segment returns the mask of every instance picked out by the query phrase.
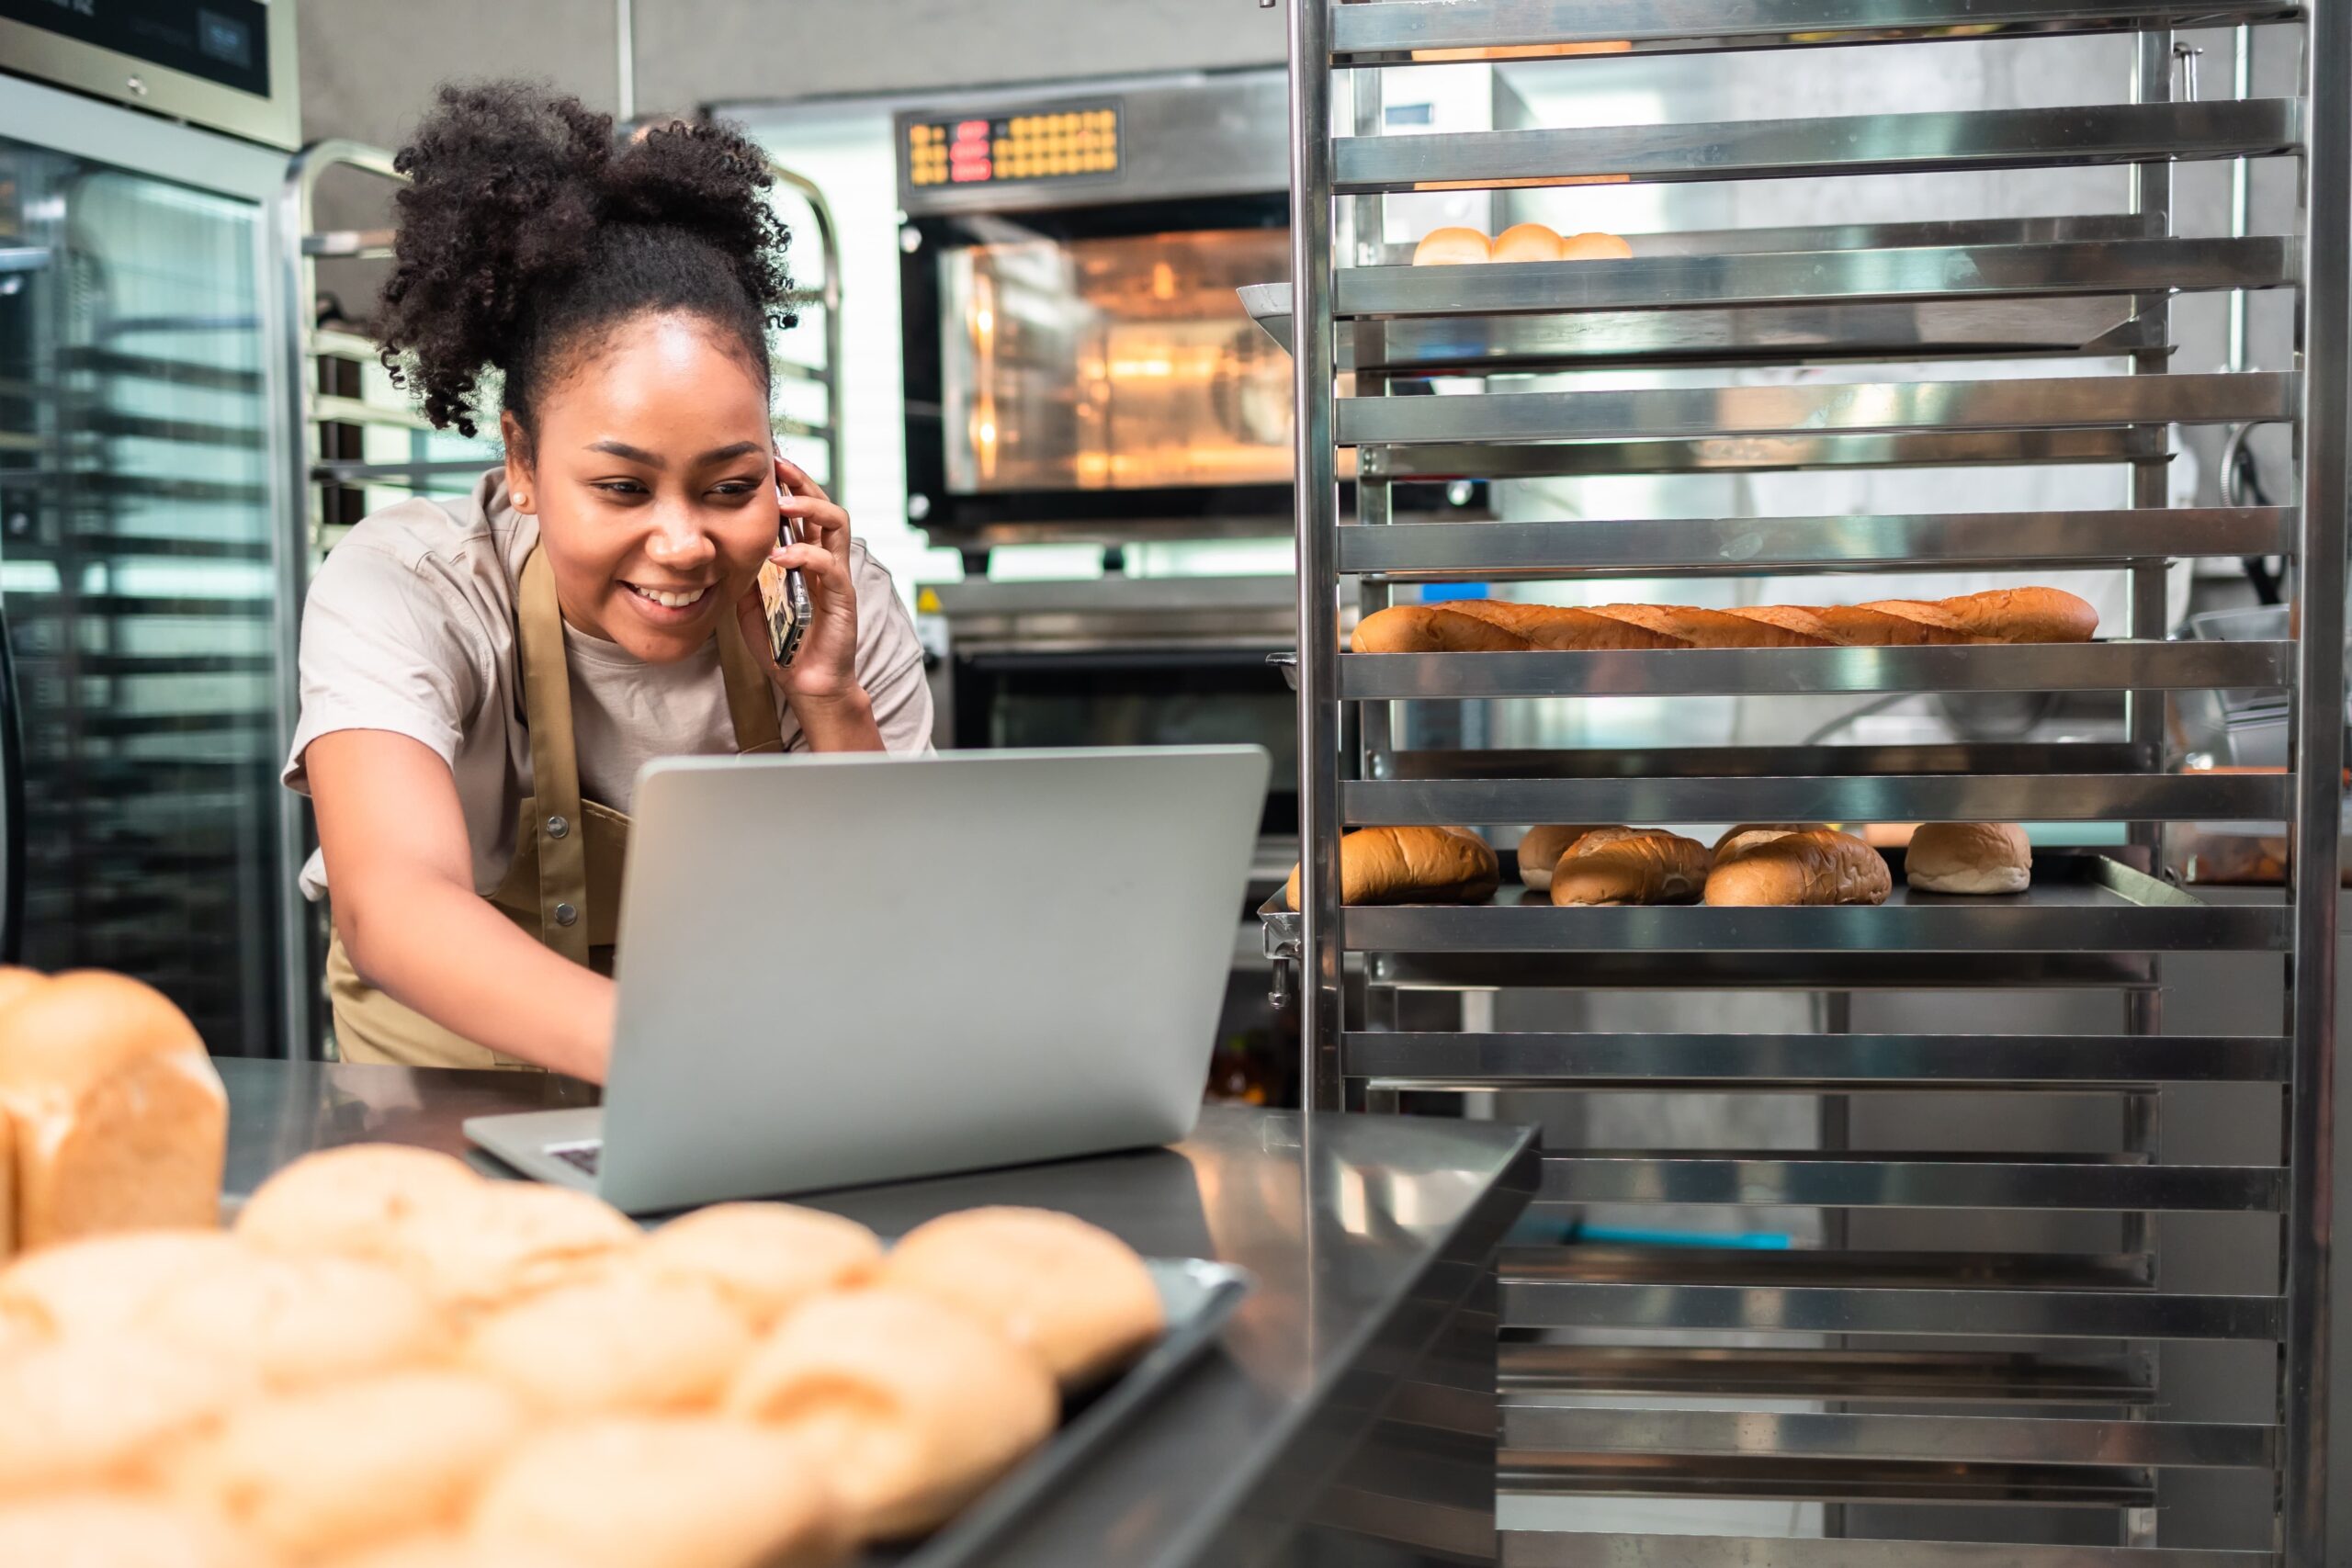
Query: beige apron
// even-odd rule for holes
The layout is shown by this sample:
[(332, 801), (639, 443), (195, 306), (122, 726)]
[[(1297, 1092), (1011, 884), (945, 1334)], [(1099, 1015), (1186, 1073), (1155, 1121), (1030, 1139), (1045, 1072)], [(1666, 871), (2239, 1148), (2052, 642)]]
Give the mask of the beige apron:
[[(581, 798), (562, 622), (549, 562), (536, 546), (522, 569), (518, 590), (517, 633), (535, 791), (518, 806), (513, 863), (490, 901), (545, 947), (602, 974), (612, 974), (629, 819), (625, 814)], [(354, 969), (337, 931), (330, 943), (325, 972), (341, 1060), (419, 1066), (530, 1068), (528, 1064), (467, 1041), (368, 986)], [(783, 749), (772, 687), (730, 613), (721, 617), (717, 637), (729, 708), (739, 753), (771, 752)]]

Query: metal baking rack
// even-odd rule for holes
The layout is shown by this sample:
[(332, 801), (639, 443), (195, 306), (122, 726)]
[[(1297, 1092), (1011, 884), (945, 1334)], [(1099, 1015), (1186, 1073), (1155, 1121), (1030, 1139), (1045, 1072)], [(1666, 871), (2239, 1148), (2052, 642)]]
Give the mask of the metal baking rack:
[[(1826, 1539), (1507, 1529), (1497, 1551), (1521, 1567), (1932, 1563), (1940, 1568), (2317, 1568), (2325, 1556), (2329, 1102), (2342, 729), (2352, 6), (2062, 0), (1293, 0), (1293, 279), (1243, 290), (1249, 310), (1295, 355), (1301, 791), (1305, 908), (1261, 911), (1279, 984), (1295, 969), (1307, 1104), (1396, 1111), (1406, 1093), (1562, 1089), (1820, 1095), (1891, 1091), (2096, 1096), (2120, 1111), (2122, 1145), (2105, 1153), (1582, 1149), (1550, 1156), (1537, 1209), (1566, 1216), (1593, 1201), (1817, 1208), (1824, 1245), (1792, 1251), (1580, 1245), (1512, 1249), (1502, 1259), (1498, 1398), (1459, 1427), (1498, 1442), (1506, 1498), (1775, 1499), (1819, 1505)], [(2122, 821), (2130, 841), (2112, 852), (2039, 853), (2030, 893), (1983, 901), (1897, 895), (1877, 909), (1553, 909), (1510, 882), (1485, 907), (1339, 908), (1338, 839), (1361, 825), (1773, 819)], [(2129, 616), (2091, 646), (1357, 655), (1341, 650), (1339, 605), (1378, 610), (1400, 583), (2086, 567), (2129, 571)], [(2121, 32), (2133, 101), (2086, 107), (1453, 134), (1384, 134), (1379, 67), (1564, 52), (1708, 52)], [(1419, 269), (1384, 236), (1386, 195), (1577, 180), (1703, 181), (2123, 164), (2132, 210), (2084, 217), (1635, 236), (1634, 260)], [(1398, 750), (1394, 706), (1590, 695), (2121, 692), (2121, 741), (1586, 751)], [(2111, 464), (2125, 491), (2112, 508), (2026, 513), (1396, 524), (1389, 488), (1400, 479), (1981, 467)], [(1400, 1026), (1406, 992), (1800, 989), (1821, 998), (1812, 1033), (1511, 1032)], [(1877, 988), (2113, 991), (2122, 1027), (2081, 1033), (1850, 1033), (1851, 993)], [(2023, 355), (2084, 359), (2060, 378), (1511, 391), (1498, 372), (1997, 360)], [(2282, 904), (2215, 907), (2148, 874), (2164, 823), (2220, 816), (2288, 821), (2302, 852)], [(2293, 560), (2299, 635), (2228, 644), (2166, 639), (2167, 561), (2260, 554)], [(2290, 692), (2293, 766), (2284, 777), (2168, 772), (2166, 694), (2250, 688)], [(2300, 467), (2281, 505), (2171, 508), (2165, 481), (2169, 425), (2290, 425)], [(2279, 953), (2289, 975), (2279, 1030), (2224, 1038), (2162, 1033), (2163, 953)], [(1849, 1221), (1874, 1211), (1937, 1209), (2107, 1215), (2112, 1244), (2052, 1250), (1909, 1251), (1852, 1246)], [(2179, 161), (2292, 159), (2301, 197), (2297, 232), (2202, 240), (2173, 232), (2170, 170)], [(2278, 1165), (2212, 1167), (2166, 1161), (2159, 1135), (2165, 1087), (2221, 1083), (2277, 1085), (2285, 1114)], [(2300, 355), (2289, 369), (2171, 373), (2173, 294), (2289, 294)], [(2291, 98), (2176, 99), (2174, 27), (2290, 28), (2302, 49)], [(2278, 1272), (2222, 1294), (2165, 1288), (2154, 1217), (2177, 1211), (2276, 1216)], [(2271, 1417), (2240, 1422), (2168, 1415), (2157, 1347), (2193, 1340), (2277, 1347)], [(2255, 1472), (2275, 1504), (2270, 1539), (2213, 1552), (2165, 1547), (2166, 1479), (2189, 1469)], [(1937, 1540), (1846, 1538), (1846, 1508), (1916, 1507)], [(2035, 1535), (1971, 1535), (1945, 1505), (2030, 1507)], [(1357, 521), (1340, 520), (1340, 450), (1357, 458)], [(1460, 396), (1390, 396), (1435, 377)], [(1369, 982), (1352, 1012), (1343, 974)]]

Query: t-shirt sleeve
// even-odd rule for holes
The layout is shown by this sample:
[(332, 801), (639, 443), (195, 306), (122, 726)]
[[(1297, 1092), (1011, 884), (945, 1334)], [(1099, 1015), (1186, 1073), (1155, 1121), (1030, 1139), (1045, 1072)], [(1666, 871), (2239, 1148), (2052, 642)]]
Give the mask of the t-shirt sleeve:
[[(898, 593), (890, 572), (866, 551), (862, 541), (854, 543), (853, 571), (858, 592), (859, 648), (856, 661), (859, 681), (867, 693), (886, 750), (896, 752), (924, 752), (933, 749), (933, 705), (924, 669), (922, 651), (910, 612)], [(805, 750), (809, 747), (805, 733), (796, 731), (788, 741), (789, 750)]]
[(313, 581), (305, 603), (299, 664), (300, 715), (281, 782), (307, 795), (304, 752), (322, 735), (350, 729), (383, 730), (413, 738), (454, 766), (468, 724), (492, 686), (492, 652), (471, 620), (472, 608), (455, 586), (437, 579), (431, 557), (413, 564), (354, 537), (330, 553)]

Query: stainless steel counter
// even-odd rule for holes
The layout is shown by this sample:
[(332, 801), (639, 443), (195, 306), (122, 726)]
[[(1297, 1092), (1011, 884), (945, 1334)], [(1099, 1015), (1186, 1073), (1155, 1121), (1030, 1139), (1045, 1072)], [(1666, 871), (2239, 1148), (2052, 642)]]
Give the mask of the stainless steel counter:
[[(1179, 1146), (803, 1198), (892, 1235), (949, 1210), (992, 1202), (1063, 1208), (1108, 1228), (1148, 1255), (1207, 1257), (1248, 1268), (1257, 1280), (1215, 1350), (1080, 1472), (1080, 1482), (995, 1539), (978, 1562), (1037, 1568), (1332, 1561), (1331, 1529), (1472, 1546), (1492, 1543), (1491, 1291), (1493, 1253), (1536, 1187), (1537, 1159), (1527, 1130), (1420, 1118), (1346, 1117), (1208, 1107), (1193, 1136)], [(363, 1140), (397, 1141), (466, 1154), (460, 1123), (469, 1115), (587, 1102), (591, 1090), (546, 1075), (222, 1060), (232, 1107), (227, 1191), (240, 1200), (276, 1168), (311, 1149)], [(1444, 1470), (1466, 1483), (1412, 1519), (1399, 1517), (1394, 1446), (1365, 1441), (1400, 1413), (1422, 1428), (1436, 1427), (1453, 1464), (1413, 1470), (1421, 1482)], [(1483, 1522), (1475, 1505), (1480, 1441), (1487, 1461)], [(1487, 1354), (1483, 1407), (1474, 1348), (1483, 1341)]]

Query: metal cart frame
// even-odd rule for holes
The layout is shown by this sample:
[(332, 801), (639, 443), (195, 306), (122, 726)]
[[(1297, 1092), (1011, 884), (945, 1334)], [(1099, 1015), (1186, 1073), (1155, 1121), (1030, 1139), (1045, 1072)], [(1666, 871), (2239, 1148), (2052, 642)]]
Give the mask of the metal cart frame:
[[(1507, 1255), (1498, 1297), (1505, 1328), (1816, 1331), (1834, 1350), (1724, 1353), (1702, 1374), (1670, 1353), (1519, 1346), (1516, 1384), (1581, 1394), (1754, 1392), (1825, 1401), (1813, 1414), (1543, 1404), (1499, 1401), (1504, 1470), (1563, 1453), (1631, 1462), (1841, 1461), (1859, 1456), (2080, 1476), (2119, 1517), (2114, 1546), (1506, 1533), (1501, 1559), (1520, 1565), (1904, 1563), (2319, 1568), (2325, 1555), (2333, 1053), (2352, 353), (2352, 5), (2086, 0), (1291, 0), (1292, 299), (1261, 310), (1295, 349), (1303, 908), (1267, 914), (1268, 952), (1298, 964), (1306, 1103), (1392, 1110), (1403, 1090), (1636, 1086), (1814, 1091), (1963, 1085), (2117, 1095), (2126, 1146), (2107, 1164), (2005, 1156), (1619, 1155), (1548, 1158), (1542, 1203), (1666, 1194), (1692, 1201), (2094, 1210), (2123, 1216), (2117, 1258), (1782, 1253), (1738, 1263), (1584, 1248)], [(1353, 825), (1753, 818), (2125, 820), (2143, 867), (2161, 827), (2226, 808), (2290, 822), (2295, 852), (2283, 908), (2213, 908), (2108, 855), (2064, 868), (2042, 855), (2030, 899), (1996, 908), (1896, 898), (1880, 909), (1340, 908), (1338, 840)], [(1341, 652), (1340, 595), (1376, 610), (1396, 581), (2017, 566), (2116, 564), (2133, 584), (2123, 637), (2090, 647), (1385, 655)], [(1705, 52), (2097, 30), (2136, 34), (2132, 102), (2100, 107), (1450, 135), (1382, 135), (1377, 71), (1415, 53), (1619, 42), (1635, 51)], [(1410, 269), (1381, 241), (1385, 193), (1603, 175), (1697, 180), (2095, 164), (2132, 167), (2132, 210), (2111, 218), (1669, 238), (1627, 262)], [(1515, 696), (2052, 690), (2128, 693), (2124, 745), (1736, 749), (1625, 754), (1396, 750), (1389, 704)], [(1401, 479), (2047, 462), (2113, 462), (2130, 470), (2129, 505), (2110, 511), (1912, 516), (1678, 519), (1612, 530), (1571, 523), (1393, 524), (1387, 488)], [(2123, 356), (2131, 373), (2061, 379), (1388, 398), (1392, 378), (1485, 369), (1905, 357), (1885, 337), (1888, 306), (2000, 299), (2048, 308), (2088, 297), (2128, 303), (2074, 345), (2037, 338), (2022, 350)], [(1615, 987), (1782, 987), (1827, 997), (1829, 1032), (1815, 1035), (1400, 1033), (1376, 989), (1562, 986), (1562, 953), (1601, 963)], [(1838, 1031), (1841, 998), (1900, 983), (2111, 987), (2124, 995), (2124, 1030), (2106, 1035), (1858, 1036)], [(2287, 777), (2195, 777), (2165, 771), (2165, 693), (2246, 683), (2292, 691), (2292, 765)], [(2245, 553), (2293, 558), (2298, 636), (2235, 646), (2164, 641), (2166, 559)], [(2285, 1027), (2276, 1035), (2192, 1039), (2158, 1032), (2158, 954), (2220, 948), (2285, 956)], [(2290, 424), (2299, 470), (2291, 505), (2167, 508), (2165, 426)], [(2222, 1080), (2280, 1085), (2285, 1156), (2277, 1168), (2165, 1166), (2158, 1144), (2161, 1086)], [(2276, 1343), (2276, 1420), (2239, 1425), (2157, 1419), (2153, 1375), (2131, 1348), (2177, 1338)], [(2277, 1289), (2212, 1296), (2161, 1288), (2152, 1216), (2192, 1209), (2278, 1214)], [(2171, 164), (2199, 159), (2247, 160), (2299, 160), (2299, 231), (2209, 241), (2174, 234)], [(2176, 1465), (2268, 1472), (2277, 1504), (2270, 1551), (2160, 1549), (2153, 1476)], [(2174, 98), (2175, 26), (2302, 28), (2301, 91), (2274, 100)], [(2228, 373), (2167, 374), (2169, 296), (2201, 288), (2233, 295)], [(2291, 290), (2301, 309), (2293, 370), (2245, 370), (2243, 296), (2252, 288)], [(1847, 1349), (1884, 1336), (2033, 1342), (2015, 1355)], [(1890, 1415), (1867, 1404), (1961, 1392), (1998, 1414)], [(1338, 447), (1358, 447), (1359, 521), (1342, 525), (1335, 488)], [(1831, 315), (1824, 336), (1792, 346), (1773, 315), (1810, 302)], [(1346, 1017), (1342, 966), (1358, 959), (1376, 986), (1364, 1018)], [(1337, 73), (1352, 72), (1352, 135), (1333, 125)], [(1981, 357), (1964, 330), (1916, 358)], [(1773, 329), (1709, 338), (1705, 318)], [(1344, 752), (1342, 716), (1354, 706), (1363, 739)]]

